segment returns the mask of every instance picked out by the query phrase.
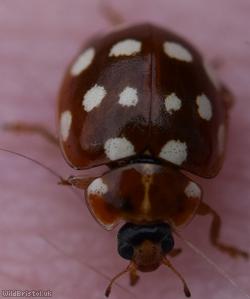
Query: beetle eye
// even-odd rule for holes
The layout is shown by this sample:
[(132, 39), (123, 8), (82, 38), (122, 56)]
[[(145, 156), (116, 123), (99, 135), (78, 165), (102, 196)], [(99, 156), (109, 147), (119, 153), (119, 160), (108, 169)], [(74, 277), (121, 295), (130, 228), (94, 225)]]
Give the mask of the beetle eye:
[(174, 245), (174, 240), (171, 234), (167, 234), (162, 240), (161, 246), (164, 253), (168, 253), (169, 252), (173, 249)]
[(128, 243), (123, 243), (118, 246), (118, 251), (119, 255), (125, 259), (130, 260), (132, 259), (134, 252), (133, 246)]

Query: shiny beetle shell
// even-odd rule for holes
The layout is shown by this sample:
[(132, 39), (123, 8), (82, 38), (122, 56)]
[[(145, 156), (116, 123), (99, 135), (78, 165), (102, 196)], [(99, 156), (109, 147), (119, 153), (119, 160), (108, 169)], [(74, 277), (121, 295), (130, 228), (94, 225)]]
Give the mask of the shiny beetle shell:
[(159, 27), (147, 24), (142, 24), (116, 31), (104, 36), (93, 39), (87, 43), (68, 69), (60, 94), (59, 104), (60, 140), (66, 161), (75, 169), (83, 169), (105, 164), (117, 163), (121, 160), (127, 160), (144, 155), (150, 155), (160, 160), (162, 164), (170, 163), (180, 168), (203, 177), (211, 177), (216, 175), (221, 167), (223, 159), (226, 124), (226, 117), (225, 106), (222, 99), (220, 86), (207, 67), (197, 50), (183, 39), (176, 35)]

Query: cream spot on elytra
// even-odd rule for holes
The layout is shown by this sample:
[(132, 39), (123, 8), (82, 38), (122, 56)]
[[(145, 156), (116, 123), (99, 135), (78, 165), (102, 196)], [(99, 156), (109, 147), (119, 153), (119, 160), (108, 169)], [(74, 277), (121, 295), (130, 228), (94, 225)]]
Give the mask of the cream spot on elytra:
[(89, 112), (100, 105), (103, 99), (106, 95), (107, 93), (104, 87), (96, 84), (95, 86), (94, 86), (86, 92), (83, 98), (82, 104), (84, 108), (85, 111)]
[(86, 50), (80, 55), (72, 66), (70, 70), (71, 75), (74, 76), (78, 76), (78, 75), (89, 67), (93, 60), (95, 55), (95, 51), (94, 48), (90, 48)]
[(181, 165), (187, 158), (187, 146), (185, 142), (181, 142), (180, 140), (170, 140), (163, 146), (160, 153), (159, 152), (159, 157), (161, 157), (163, 159), (173, 163), (177, 165)]
[(136, 105), (138, 101), (137, 89), (131, 87), (127, 87), (120, 93), (119, 98), (119, 103), (120, 105), (129, 107), (130, 106), (136, 106)]
[(72, 120), (72, 115), (70, 111), (68, 110), (66, 111), (65, 111), (61, 114), (60, 123), (60, 130), (61, 136), (63, 141), (66, 141), (68, 139), (71, 126)]
[(135, 155), (135, 152), (133, 144), (128, 140), (124, 137), (119, 137), (117, 138), (111, 138), (106, 141), (104, 147), (105, 153), (107, 157), (111, 160), (117, 160), (126, 157), (130, 156)]
[(206, 95), (204, 94), (202, 94), (198, 96), (197, 95), (196, 102), (198, 106), (198, 112), (201, 118), (208, 121), (211, 120), (212, 116), (212, 106), (210, 101)]
[(175, 111), (177, 111), (181, 108), (182, 104), (181, 100), (177, 97), (175, 93), (173, 93), (169, 95), (165, 98), (165, 107), (168, 113), (171, 114)]
[(98, 178), (96, 179), (89, 185), (87, 189), (87, 193), (88, 195), (91, 194), (95, 194), (102, 195), (108, 192), (108, 186), (103, 182), (102, 178)]
[(133, 39), (126, 39), (115, 44), (111, 49), (109, 55), (110, 56), (118, 57), (119, 56), (129, 56), (134, 55), (140, 52), (141, 50), (141, 46), (142, 46), (141, 42), (138, 41)]
[(174, 42), (168, 42), (168, 41), (163, 44), (163, 48), (166, 55), (167, 55), (171, 58), (176, 59), (181, 61), (190, 62), (194, 59), (193, 58), (191, 54), (186, 48), (179, 44)]
[(184, 191), (187, 197), (192, 198), (200, 198), (201, 196), (201, 190), (198, 185), (193, 182), (189, 182)]

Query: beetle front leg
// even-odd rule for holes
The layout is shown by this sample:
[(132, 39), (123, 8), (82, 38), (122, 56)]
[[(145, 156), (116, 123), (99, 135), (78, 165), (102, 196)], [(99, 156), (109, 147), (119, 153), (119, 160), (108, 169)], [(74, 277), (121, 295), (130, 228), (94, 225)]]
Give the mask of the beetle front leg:
[(180, 248), (175, 248), (171, 250), (168, 254), (169, 256), (174, 257), (175, 257), (182, 253), (182, 249)]
[(137, 283), (140, 277), (139, 276), (137, 273), (136, 268), (131, 268), (129, 274), (130, 280), (130, 284), (131, 286), (135, 286)]
[(2, 129), (13, 133), (14, 133), (35, 134), (40, 136), (47, 140), (48, 142), (58, 146), (59, 145), (58, 138), (51, 133), (47, 128), (39, 124), (34, 123), (16, 122), (12, 122), (10, 123), (6, 123), (1, 126)]
[(220, 238), (221, 224), (221, 219), (217, 212), (205, 203), (201, 203), (197, 211), (198, 216), (199, 215), (211, 215), (212, 217), (212, 221), (210, 229), (210, 240), (213, 246), (217, 248), (221, 251), (228, 254), (232, 257), (235, 258), (239, 256), (240, 256), (246, 259), (250, 256), (247, 252), (233, 246), (226, 244), (222, 243), (219, 239)]

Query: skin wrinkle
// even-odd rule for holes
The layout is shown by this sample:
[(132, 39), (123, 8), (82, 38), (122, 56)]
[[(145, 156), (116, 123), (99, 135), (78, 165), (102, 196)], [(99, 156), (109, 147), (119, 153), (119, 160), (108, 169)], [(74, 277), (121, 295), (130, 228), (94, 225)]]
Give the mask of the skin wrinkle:
[[(103, 295), (107, 282), (103, 277), (82, 266), (79, 261), (86, 260), (110, 278), (128, 265), (118, 255), (116, 249), (116, 229), (112, 232), (106, 232), (96, 223), (88, 211), (85, 203), (77, 199), (66, 186), (58, 186), (55, 179), (32, 163), (0, 152), (1, 171), (0, 176), (0, 240), (1, 274), (0, 289), (52, 289), (54, 299), (83, 298), (99, 299)], [(248, 136), (250, 125), (249, 87), (246, 79), (249, 75), (249, 48), (246, 41), (250, 20), (247, 12), (250, 4), (248, 0), (225, 0), (208, 2), (192, 0), (180, 4), (175, 1), (128, 0), (121, 2), (113, 2), (115, 8), (120, 10), (129, 21), (133, 21), (146, 19), (182, 34), (193, 43), (211, 60), (221, 56), (224, 60), (218, 74), (237, 97), (231, 114), (227, 158), (219, 176), (211, 180), (193, 179), (204, 187), (205, 200), (221, 214), (223, 222), (222, 239), (248, 250), (250, 245), (247, 233), (250, 229), (249, 214), (250, 207), (249, 196), (250, 146)], [(62, 76), (69, 62), (79, 50), (81, 44), (98, 31), (111, 28), (96, 9), (97, 1), (87, 0), (76, 0), (73, 4), (65, 0), (37, 0), (35, 7), (32, 0), (6, 1), (0, 8), (1, 41), (0, 50), (1, 75), (0, 102), (0, 122), (20, 120), (42, 123), (55, 132), (55, 115), (56, 99)], [(183, 245), (178, 243), (178, 247), (183, 247), (183, 253), (173, 261), (189, 284), (193, 298), (216, 299), (234, 298), (241, 299), (246, 298), (232, 288), (207, 265)], [(47, 143), (41, 137), (16, 135), (0, 132), (2, 146), (33, 157), (49, 166), (65, 177), (79, 173), (68, 167), (61, 154), (55, 146)], [(185, 228), (185, 235), (216, 262), (234, 277), (241, 286), (249, 291), (249, 264), (239, 259), (235, 261), (223, 255), (210, 246), (208, 240), (210, 218), (197, 217)], [(184, 298), (181, 287), (173, 274), (162, 266), (154, 273), (143, 275), (136, 289), (128, 288), (128, 277), (124, 277), (118, 282), (139, 297), (148, 298)], [(134, 296), (114, 285), (110, 298), (128, 299)], [(64, 252), (70, 253), (75, 259), (66, 258), (40, 238), (39, 233), (56, 244)], [(238, 22), (231, 22), (232, 18)]]

